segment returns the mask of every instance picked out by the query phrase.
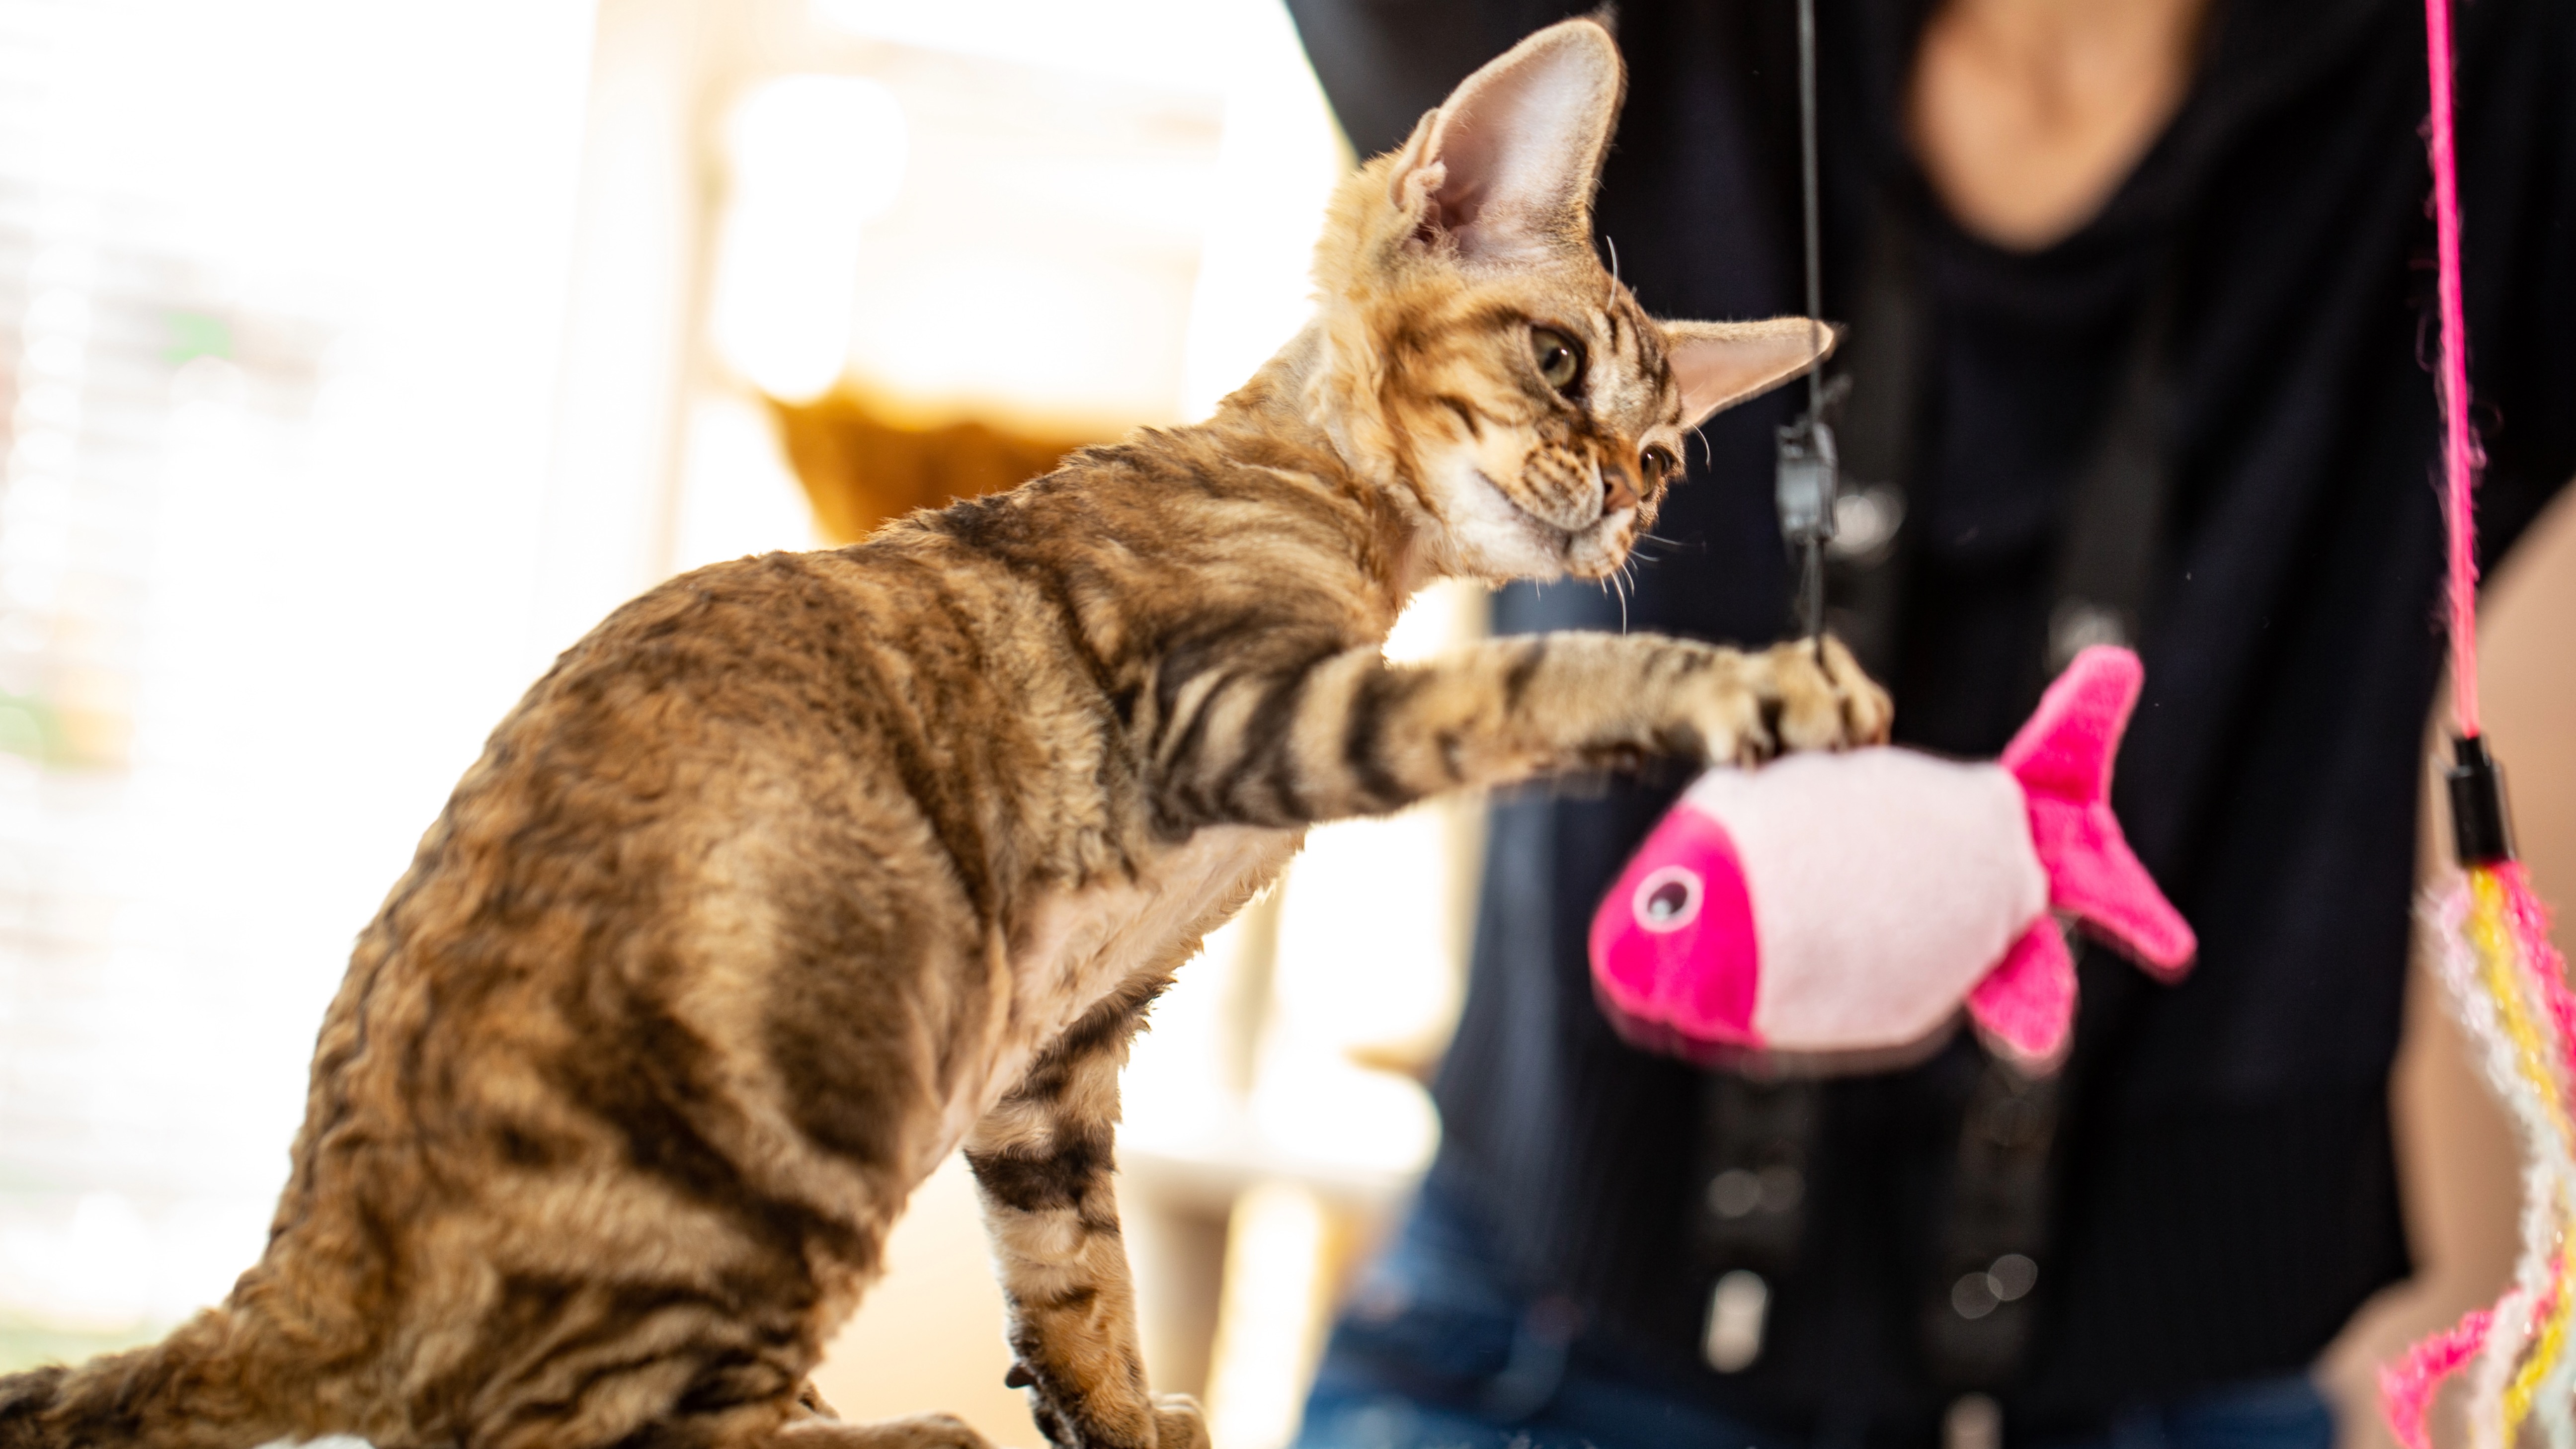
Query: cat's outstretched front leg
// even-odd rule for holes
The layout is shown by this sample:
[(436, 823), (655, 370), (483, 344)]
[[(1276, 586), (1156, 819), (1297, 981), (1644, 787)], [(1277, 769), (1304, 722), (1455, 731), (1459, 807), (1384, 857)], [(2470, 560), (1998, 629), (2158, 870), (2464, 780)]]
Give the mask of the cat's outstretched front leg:
[(964, 1422), (946, 1414), (927, 1414), (854, 1425), (827, 1418), (808, 1418), (790, 1422), (759, 1441), (759, 1449), (993, 1449), (989, 1442)]
[(1016, 1360), (1009, 1382), (1030, 1389), (1032, 1418), (1054, 1444), (1092, 1449), (1206, 1449), (1209, 1439), (1197, 1405), (1184, 1396), (1150, 1394), (1138, 1345), (1130, 1273), (1121, 1237), (1112, 1181), (1119, 1068), (1153, 991), (1141, 988), (1112, 993), (1035, 1060), (1021, 1083), (970, 1133), (965, 1152), (977, 1182), (1009, 1313), (1009, 1333)]
[(1156, 723), (1157, 813), (1166, 829), (1233, 823), (1289, 827), (1396, 809), (1448, 789), (1507, 785), (1541, 775), (1628, 764), (1654, 754), (1753, 763), (1781, 749), (1836, 748), (1884, 741), (1892, 714), (1887, 698), (1834, 639), (1792, 642), (1754, 653), (1660, 636), (1568, 632), (1488, 640), (1454, 657), (1419, 664), (1391, 665), (1374, 649), (1351, 649), (1268, 670), (1238, 669), (1165, 685), (1177, 708)]

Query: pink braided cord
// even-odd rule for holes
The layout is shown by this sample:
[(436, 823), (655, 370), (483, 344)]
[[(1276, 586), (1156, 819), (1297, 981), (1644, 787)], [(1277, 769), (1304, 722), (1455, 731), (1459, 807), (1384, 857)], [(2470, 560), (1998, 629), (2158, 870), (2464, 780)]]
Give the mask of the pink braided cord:
[(2445, 509), (2448, 537), (2447, 613), (2452, 657), (2453, 702), (2457, 733), (2466, 738), (2481, 733), (2475, 625), (2477, 571), (2472, 495), (2483, 456), (2469, 426), (2469, 408), (2454, 118), (2452, 21), (2449, 0), (2425, 0), (2431, 106), (2429, 141), (2437, 238), (2437, 279), (2441, 332), (2437, 391), (2445, 412)]
[(2493, 1318), (2490, 1309), (2476, 1309), (2463, 1316), (2454, 1327), (2419, 1341), (2400, 1359), (2379, 1369), (2378, 1386), (2383, 1416), (2403, 1449), (2430, 1449), (2427, 1419), (2433, 1398), (2442, 1382), (2482, 1349)]
[[(2440, 337), (2436, 390), (2444, 412), (2444, 510), (2447, 538), (2446, 596), (2456, 732), (2464, 738), (2481, 733), (2475, 624), (2477, 573), (2472, 493), (2482, 456), (2470, 429), (2455, 138), (2453, 32), (2449, 0), (2425, 0), (2430, 121), (2428, 140), (2433, 183)], [(2377, 1379), (2383, 1416), (2402, 1449), (2431, 1449), (2427, 1421), (2433, 1398), (2443, 1382), (2482, 1350), (2493, 1324), (2493, 1310), (2479, 1308), (2464, 1315), (2455, 1326), (2418, 1342), (2399, 1360), (2382, 1368)], [(2514, 933), (2546, 944), (2545, 915), (2517, 865), (2506, 863), (2504, 886)], [(2559, 972), (2542, 972), (2548, 1012), (2566, 1051), (2576, 1013)]]

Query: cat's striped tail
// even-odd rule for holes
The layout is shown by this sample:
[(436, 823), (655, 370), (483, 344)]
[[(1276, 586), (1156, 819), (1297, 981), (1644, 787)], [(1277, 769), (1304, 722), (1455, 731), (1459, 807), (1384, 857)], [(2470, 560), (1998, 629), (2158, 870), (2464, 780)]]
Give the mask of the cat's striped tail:
[(253, 1386), (277, 1373), (276, 1365), (252, 1366), (259, 1351), (231, 1308), (214, 1308), (201, 1313), (158, 1344), (98, 1357), (76, 1367), (50, 1366), (0, 1377), (0, 1449), (252, 1449), (278, 1439), (304, 1437), (305, 1426), (285, 1421), (274, 1398)]

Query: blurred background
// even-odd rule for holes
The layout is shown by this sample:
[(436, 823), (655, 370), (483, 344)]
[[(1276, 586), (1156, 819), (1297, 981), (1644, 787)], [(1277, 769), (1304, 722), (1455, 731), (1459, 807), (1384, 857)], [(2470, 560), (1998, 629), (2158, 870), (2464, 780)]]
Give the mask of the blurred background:
[[(748, 552), (851, 540), (893, 514), (1023, 480), (1075, 445), (1204, 415), (1302, 322), (1306, 253), (1327, 188), (1350, 162), (1277, 0), (446, 0), (0, 0), (0, 1370), (145, 1339), (221, 1293), (258, 1252), (300, 1107), (311, 1038), (349, 947), (491, 725), (552, 657), (617, 602), (675, 571)], [(1157, 1011), (1129, 1072), (1121, 1186), (1156, 1384), (1206, 1396), (1219, 1449), (1272, 1449), (1288, 1440), (1333, 1294), (1427, 1161), (1439, 1130), (1422, 1089), (1456, 1013), (1480, 817), (1457, 805), (1320, 831), (1283, 885), (1223, 932)], [(819, 1377), (848, 1416), (951, 1409), (1004, 1443), (1038, 1442), (1015, 1392), (969, 1185), (954, 1162), (923, 1188), (891, 1248), (892, 1268)], [(2400, 1076), (2423, 1274), (2357, 1325), (2338, 1372), (2490, 1292), (2509, 1255), (2509, 1144), (2425, 991)], [(2547, 665), (2576, 621), (2576, 519), (2563, 510), (2524, 550), (2491, 611), (2490, 708), (2546, 892), (2576, 898), (2576, 697)], [(1481, 629), (1481, 597), (1442, 588), (1415, 605), (1390, 652), (1429, 654)]]

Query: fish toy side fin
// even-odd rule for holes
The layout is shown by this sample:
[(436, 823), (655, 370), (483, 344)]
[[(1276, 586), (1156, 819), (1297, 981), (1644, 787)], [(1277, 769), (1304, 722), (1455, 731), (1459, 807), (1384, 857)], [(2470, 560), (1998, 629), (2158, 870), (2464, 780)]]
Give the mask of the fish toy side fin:
[(2046, 692), (2038, 709), (2003, 752), (1999, 762), (2024, 788), (2035, 850), (2049, 880), (2050, 902), (2162, 979), (2174, 979), (2188, 969), (2196, 953), (2196, 937), (2127, 845), (2108, 801), (2113, 759), (2142, 685), (2143, 669), (2136, 655), (2125, 649), (2096, 645), (2082, 651)]
[(1966, 1001), (1967, 1010), (1985, 1037), (2007, 1050), (2032, 1075), (2046, 1074), (2063, 1060), (2070, 1039), (2077, 994), (2075, 966), (2055, 917), (2044, 911), (2012, 945), (2002, 962), (1976, 985)]

